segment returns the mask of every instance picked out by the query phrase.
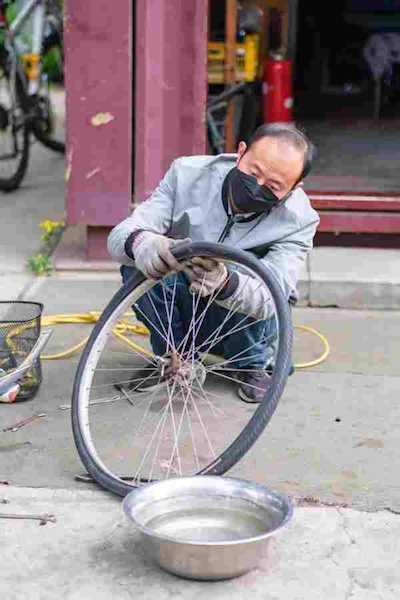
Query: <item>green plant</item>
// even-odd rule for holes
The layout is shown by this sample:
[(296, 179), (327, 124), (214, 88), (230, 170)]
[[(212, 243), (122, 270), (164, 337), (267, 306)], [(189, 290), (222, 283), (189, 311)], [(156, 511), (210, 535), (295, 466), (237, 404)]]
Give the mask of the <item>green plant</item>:
[(52, 221), (48, 219), (39, 224), (39, 228), (43, 229), (44, 231), (40, 238), (42, 243), (39, 252), (28, 258), (27, 262), (27, 266), (31, 271), (37, 275), (50, 275), (52, 270), (51, 259), (51, 255), (59, 240), (65, 227), (65, 223), (62, 221)]
[(50, 259), (50, 257), (41, 253), (38, 253), (27, 259), (27, 264), (31, 271), (37, 275), (50, 275), (52, 270)]
[(42, 61), (43, 68), (43, 72), (47, 74), (49, 81), (61, 83), (63, 79), (63, 59), (59, 48), (53, 46), (43, 57)]

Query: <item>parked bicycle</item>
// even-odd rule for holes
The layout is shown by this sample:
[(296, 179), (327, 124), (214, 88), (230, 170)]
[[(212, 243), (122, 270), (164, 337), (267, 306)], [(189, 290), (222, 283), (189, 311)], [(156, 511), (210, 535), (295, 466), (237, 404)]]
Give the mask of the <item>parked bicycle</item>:
[[(18, 11), (10, 0), (0, 0), (0, 190), (10, 191), (19, 187), (28, 167), (31, 134), (46, 147), (60, 153), (65, 153), (65, 135), (63, 126), (55, 119), (54, 102), (54, 89), (50, 84), (48, 76), (44, 67), (51, 53), (63, 64), (61, 23), (47, 12), (45, 0), (27, 0)], [(30, 52), (26, 52), (25, 43), (21, 42), (21, 33), (28, 24), (32, 27), (29, 36)]]
[[(235, 107), (238, 112), (238, 116), (235, 120), (237, 124), (236, 131), (237, 129), (236, 141), (247, 141), (250, 136), (260, 123), (259, 120), (259, 82), (240, 82), (226, 88), (222, 93), (210, 97), (208, 102), (206, 114), (207, 130), (207, 134), (209, 146), (209, 150), (211, 154), (218, 154), (226, 152), (226, 121), (228, 105), (230, 101), (236, 101), (236, 106)], [(237, 101), (240, 98), (240, 102)]]

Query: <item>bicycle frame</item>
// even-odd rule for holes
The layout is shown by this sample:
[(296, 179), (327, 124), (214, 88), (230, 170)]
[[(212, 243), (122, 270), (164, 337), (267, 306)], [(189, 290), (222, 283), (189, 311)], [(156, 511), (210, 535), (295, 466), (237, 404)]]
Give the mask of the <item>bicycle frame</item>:
[[(17, 58), (18, 54), (15, 42), (15, 39), (31, 16), (33, 20), (32, 33), (32, 50), (29, 56), (31, 64), (27, 70), (28, 82), (27, 91), (28, 95), (32, 95), (38, 92), (41, 74), (41, 65), (40, 61), (42, 41), (45, 18), (45, 8), (43, 0), (29, 0), (21, 9), (12, 23), (10, 23), (7, 30), (8, 36), (8, 43), (12, 52), (15, 64), (18, 64)], [(22, 81), (25, 81), (25, 77), (21, 77)]]
[(220, 133), (213, 115), (217, 111), (226, 107), (232, 98), (244, 92), (247, 86), (247, 82), (240, 82), (229, 87), (220, 94), (216, 96), (213, 100), (208, 103), (206, 113), (206, 120), (210, 141), (217, 150), (218, 153), (225, 153), (225, 138)]
[[(213, 153), (219, 154), (225, 152), (225, 147), (224, 124), (219, 128), (219, 122), (222, 123), (217, 113), (225, 111), (230, 101), (234, 100), (237, 96), (242, 95), (246, 97), (252, 95), (252, 89), (256, 82), (240, 82), (228, 87), (221, 93), (209, 100), (207, 107), (206, 114), (207, 131), (210, 147)], [(250, 133), (248, 121), (244, 124), (245, 115), (244, 108), (241, 108), (237, 125), (238, 129), (238, 134), (243, 139), (251, 133), (254, 129)]]
[[(8, 0), (0, 0), (0, 65), (1, 99), (0, 108), (2, 145), (7, 148), (1, 152), (0, 161), (6, 161), (0, 175), (0, 191), (10, 191), (19, 187), (28, 166), (30, 141), (32, 136), (44, 146), (58, 153), (65, 153), (64, 133), (62, 125), (56, 128), (51, 102), (51, 88), (49, 84), (47, 72), (43, 67), (43, 57), (53, 47), (57, 49), (53, 57), (62, 59), (61, 23), (47, 13), (47, 8), (44, 0), (24, 0), (17, 13)], [(25, 26), (29, 18), (28, 28)]]

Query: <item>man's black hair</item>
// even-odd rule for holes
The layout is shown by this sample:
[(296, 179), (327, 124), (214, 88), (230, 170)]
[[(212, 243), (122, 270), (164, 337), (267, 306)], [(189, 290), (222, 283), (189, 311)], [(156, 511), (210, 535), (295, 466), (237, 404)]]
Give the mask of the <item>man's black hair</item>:
[(309, 139), (306, 134), (293, 124), (283, 123), (269, 123), (261, 125), (257, 128), (250, 138), (247, 145), (248, 149), (256, 142), (266, 137), (279, 138), (285, 141), (291, 145), (296, 149), (304, 152), (304, 159), (303, 170), (297, 183), (303, 179), (310, 171), (315, 156), (316, 150), (314, 145)]

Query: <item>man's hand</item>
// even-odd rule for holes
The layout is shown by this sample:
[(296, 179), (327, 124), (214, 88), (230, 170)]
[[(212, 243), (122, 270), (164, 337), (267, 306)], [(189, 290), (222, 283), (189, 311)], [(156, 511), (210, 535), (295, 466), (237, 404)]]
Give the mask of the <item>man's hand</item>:
[(217, 290), (218, 292), (222, 290), (228, 278), (228, 271), (225, 265), (212, 259), (196, 257), (191, 260), (191, 265), (184, 270), (191, 283), (190, 286), (191, 291), (198, 293), (202, 296), (208, 296)]
[(133, 243), (132, 250), (135, 261), (135, 266), (148, 278), (160, 279), (170, 271), (175, 270), (181, 270), (181, 266), (171, 252), (171, 248), (180, 244), (190, 242), (190, 237), (183, 240), (175, 240), (162, 235), (147, 231), (140, 232)]

